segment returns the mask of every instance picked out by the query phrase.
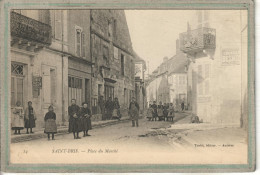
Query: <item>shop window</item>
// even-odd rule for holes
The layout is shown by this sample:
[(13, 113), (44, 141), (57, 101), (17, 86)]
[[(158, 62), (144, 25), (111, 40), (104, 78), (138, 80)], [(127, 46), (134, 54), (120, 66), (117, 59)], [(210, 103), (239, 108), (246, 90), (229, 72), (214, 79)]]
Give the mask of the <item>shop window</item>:
[(114, 87), (112, 86), (105, 85), (105, 99), (106, 101), (110, 98), (108, 97), (111, 97), (113, 101), (114, 99)]
[(83, 90), (82, 83), (82, 79), (75, 77), (69, 76), (68, 79), (68, 88), (69, 86), (68, 91), (69, 91), (68, 94), (69, 94), (68, 97), (69, 99), (68, 100), (70, 104), (71, 100), (72, 99), (76, 99), (76, 103), (81, 106), (81, 105), (83, 101), (82, 96), (83, 98)]

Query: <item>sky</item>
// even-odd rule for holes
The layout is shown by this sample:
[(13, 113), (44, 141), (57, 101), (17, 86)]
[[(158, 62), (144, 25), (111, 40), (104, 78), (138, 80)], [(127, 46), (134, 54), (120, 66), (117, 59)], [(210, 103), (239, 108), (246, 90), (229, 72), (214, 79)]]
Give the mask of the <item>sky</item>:
[[(182, 12), (186, 10), (125, 10), (126, 17), (131, 38), (132, 42), (133, 48), (140, 57), (146, 61), (147, 67), (149, 61), (149, 73), (156, 69), (160, 64), (165, 56), (169, 58), (175, 55), (176, 51), (176, 41), (179, 37), (179, 33), (186, 32), (187, 30), (187, 22), (191, 19), (194, 14), (194, 11), (190, 11)], [(146, 72), (148, 73), (148, 69)]]

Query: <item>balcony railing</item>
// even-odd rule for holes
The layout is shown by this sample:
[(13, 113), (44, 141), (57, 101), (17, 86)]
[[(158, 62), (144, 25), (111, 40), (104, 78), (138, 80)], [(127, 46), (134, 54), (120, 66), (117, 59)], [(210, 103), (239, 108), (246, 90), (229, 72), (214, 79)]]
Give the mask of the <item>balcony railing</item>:
[(180, 48), (183, 52), (188, 53), (194, 53), (203, 51), (205, 49), (215, 49), (216, 47), (216, 30), (211, 28), (207, 28), (203, 27), (205, 28), (201, 28), (194, 30), (193, 30), (183, 33), (180, 34)]
[(51, 44), (51, 26), (47, 24), (41, 22), (22, 15), (18, 13), (14, 12), (11, 12), (11, 28), (10, 26), (11, 31), (11, 35), (16, 37), (42, 44), (49, 45)]

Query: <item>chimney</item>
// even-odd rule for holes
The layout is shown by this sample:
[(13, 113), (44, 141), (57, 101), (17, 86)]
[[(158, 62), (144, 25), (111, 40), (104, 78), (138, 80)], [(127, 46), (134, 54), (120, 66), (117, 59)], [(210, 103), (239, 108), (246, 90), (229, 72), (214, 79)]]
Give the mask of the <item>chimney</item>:
[(168, 57), (164, 57), (163, 59), (163, 63), (168, 61)]
[(180, 43), (178, 38), (176, 41), (176, 54), (180, 53)]

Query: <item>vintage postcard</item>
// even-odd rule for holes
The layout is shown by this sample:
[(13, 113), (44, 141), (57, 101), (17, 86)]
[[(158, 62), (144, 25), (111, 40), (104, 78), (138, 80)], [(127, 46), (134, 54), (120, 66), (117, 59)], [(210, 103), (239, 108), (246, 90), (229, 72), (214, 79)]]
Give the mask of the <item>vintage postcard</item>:
[(247, 172), (255, 170), (255, 146), (254, 41), (254, 2), (249, 0), (230, 1), (226, 0), (222, 1), (213, 0), (207, 1), (150, 0), (120, 1), (113, 0), (51, 1), (30, 0), (26, 1), (2, 0), (1, 5), (1, 108), (1, 172), (8, 172), (137, 172)]

